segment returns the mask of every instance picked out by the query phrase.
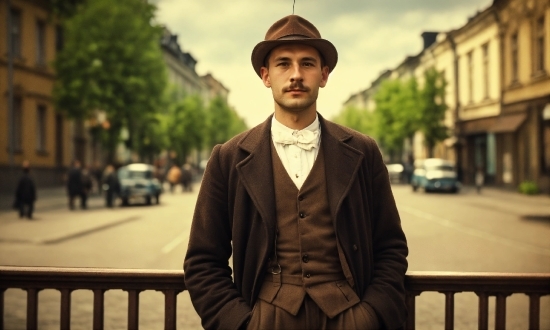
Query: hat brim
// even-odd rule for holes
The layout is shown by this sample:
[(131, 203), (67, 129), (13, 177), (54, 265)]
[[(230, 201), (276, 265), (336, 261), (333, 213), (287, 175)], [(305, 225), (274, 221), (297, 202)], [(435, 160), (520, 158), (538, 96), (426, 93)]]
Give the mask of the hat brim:
[(252, 52), (251, 59), (253, 67), (257, 74), (261, 77), (260, 70), (264, 63), (266, 57), (274, 48), (284, 44), (301, 44), (311, 46), (317, 49), (323, 57), (325, 64), (329, 69), (329, 73), (333, 70), (337, 63), (338, 59), (338, 54), (334, 45), (330, 41), (323, 39), (306, 38), (302, 39), (270, 40), (259, 42), (254, 48)]

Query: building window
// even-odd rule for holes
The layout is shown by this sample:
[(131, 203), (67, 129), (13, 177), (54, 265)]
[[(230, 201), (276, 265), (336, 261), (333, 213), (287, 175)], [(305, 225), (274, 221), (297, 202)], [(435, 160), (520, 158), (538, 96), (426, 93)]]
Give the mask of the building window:
[(468, 76), (468, 102), (471, 103), (473, 102), (473, 53), (472, 51), (467, 54)]
[(38, 151), (46, 151), (46, 140), (47, 118), (47, 108), (43, 105), (39, 105), (37, 108), (37, 114), (36, 119), (37, 117), (36, 130), (36, 143)]
[(9, 31), (11, 39), (11, 45), (8, 44), (8, 48), (15, 57), (21, 57), (21, 12), (15, 9), (10, 9), (11, 17), (11, 26)]
[(55, 32), (56, 32), (55, 37), (55, 43), (56, 51), (58, 52), (62, 50), (64, 46), (64, 32), (62, 26), (58, 25), (56, 25)]
[[(11, 123), (8, 120), (8, 128), (6, 131), (8, 134), (8, 139), (9, 143), (8, 148), (13, 147), (14, 151), (20, 151), (22, 148), (22, 128), (23, 130), (22, 121), (22, 99), (19, 97), (15, 97), (13, 100), (13, 115)], [(10, 133), (14, 135), (9, 136)]]
[(489, 44), (487, 43), (482, 46), (483, 58), (483, 77), (484, 91), (484, 95), (485, 99), (489, 99), (489, 83), (490, 79), (489, 72)]
[(42, 21), (37, 21), (36, 24), (36, 60), (38, 65), (46, 65), (45, 37), (46, 24)]
[(544, 72), (545, 70), (545, 21), (544, 16), (537, 20), (536, 24), (535, 35), (535, 43), (534, 41), (535, 49), (535, 57), (534, 61), (535, 65), (535, 72)]
[(511, 66), (511, 73), (512, 83), (518, 81), (518, 68), (519, 70), (518, 63), (518, 34), (514, 33), (511, 38), (510, 43)]

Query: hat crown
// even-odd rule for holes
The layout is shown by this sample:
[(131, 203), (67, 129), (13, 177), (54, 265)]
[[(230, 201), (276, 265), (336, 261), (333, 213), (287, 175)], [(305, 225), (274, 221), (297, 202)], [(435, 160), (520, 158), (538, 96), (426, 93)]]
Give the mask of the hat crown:
[(295, 15), (290, 15), (283, 18), (276, 22), (270, 27), (265, 36), (265, 41), (274, 40), (279, 40), (288, 38), (292, 38), (294, 36), (302, 38), (311, 38), (318, 39), (322, 37), (316, 27), (311, 23), (305, 19), (299, 16)]

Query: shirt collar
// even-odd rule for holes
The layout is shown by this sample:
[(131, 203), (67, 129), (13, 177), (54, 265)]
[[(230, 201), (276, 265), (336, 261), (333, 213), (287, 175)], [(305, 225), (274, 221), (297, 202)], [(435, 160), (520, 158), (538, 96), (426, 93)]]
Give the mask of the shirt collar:
[[(298, 130), (292, 129), (288, 127), (281, 123), (273, 116), (272, 119), (271, 128), (272, 132), (274, 131), (281, 132), (285, 132), (291, 134), (299, 131), (301, 130)], [(302, 130), (316, 131), (320, 129), (319, 118), (318, 120), (318, 115), (316, 114), (315, 120), (309, 125)]]

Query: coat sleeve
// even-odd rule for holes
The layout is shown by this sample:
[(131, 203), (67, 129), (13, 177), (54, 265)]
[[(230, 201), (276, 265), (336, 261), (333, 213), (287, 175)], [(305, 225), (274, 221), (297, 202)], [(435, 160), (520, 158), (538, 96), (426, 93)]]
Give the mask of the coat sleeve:
[(374, 309), (384, 325), (388, 329), (400, 328), (404, 323), (407, 315), (405, 299), (406, 294), (404, 286), (405, 275), (408, 264), (406, 258), (408, 254), (408, 249), (405, 235), (402, 229), (400, 219), (391, 188), (388, 174), (379, 150), (375, 142), (371, 140), (372, 146), (371, 163), (369, 167), (371, 171), (370, 177), (372, 184), (371, 199), (373, 240), (372, 244), (373, 254), (373, 264), (371, 281), (367, 288), (363, 298)]
[(185, 283), (195, 309), (201, 318), (203, 327), (207, 329), (238, 329), (248, 318), (251, 312), (251, 308), (233, 283), (229, 261), (232, 249), (231, 240), (231, 229), (228, 211), (228, 182), (220, 165), (220, 145), (214, 148), (206, 169), (203, 178), (192, 223), (188, 248), (184, 262)]

